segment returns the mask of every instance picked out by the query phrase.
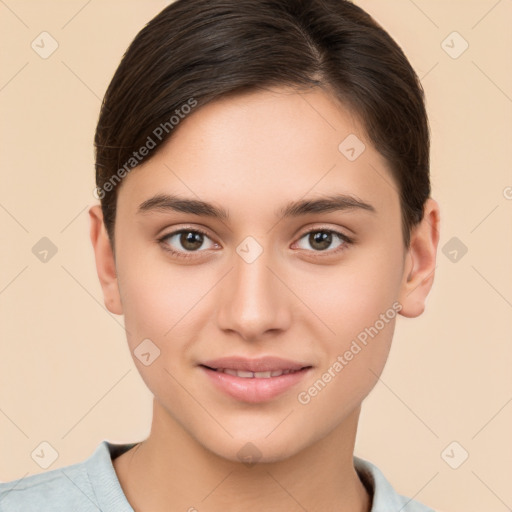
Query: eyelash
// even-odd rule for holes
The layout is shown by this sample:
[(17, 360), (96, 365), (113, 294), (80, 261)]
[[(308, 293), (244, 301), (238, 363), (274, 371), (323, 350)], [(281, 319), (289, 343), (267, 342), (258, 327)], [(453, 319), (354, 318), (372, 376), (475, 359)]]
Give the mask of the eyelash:
[[(186, 233), (199, 233), (209, 238), (208, 233), (198, 228), (183, 228), (178, 230), (168, 233), (157, 239), (163, 249), (169, 252), (174, 256), (185, 259), (194, 258), (196, 253), (201, 251), (182, 252), (171, 249), (169, 245), (165, 243), (165, 240), (177, 234)], [(337, 254), (345, 250), (354, 243), (354, 239), (342, 233), (332, 229), (322, 228), (315, 228), (303, 233), (298, 240), (300, 240), (311, 233), (324, 232), (333, 234), (340, 238), (344, 243), (335, 249), (334, 250), (318, 251), (311, 251), (316, 253), (327, 253), (330, 255)], [(317, 256), (322, 257), (320, 254)]]

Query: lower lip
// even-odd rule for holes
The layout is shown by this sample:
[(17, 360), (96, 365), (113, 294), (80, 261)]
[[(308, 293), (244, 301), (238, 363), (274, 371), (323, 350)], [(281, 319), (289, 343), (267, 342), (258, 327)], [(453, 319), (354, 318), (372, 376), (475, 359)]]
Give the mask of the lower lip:
[(300, 382), (311, 369), (310, 367), (288, 374), (275, 377), (263, 378), (244, 378), (213, 370), (203, 366), (199, 366), (218, 389), (238, 400), (251, 403), (258, 403), (271, 400)]

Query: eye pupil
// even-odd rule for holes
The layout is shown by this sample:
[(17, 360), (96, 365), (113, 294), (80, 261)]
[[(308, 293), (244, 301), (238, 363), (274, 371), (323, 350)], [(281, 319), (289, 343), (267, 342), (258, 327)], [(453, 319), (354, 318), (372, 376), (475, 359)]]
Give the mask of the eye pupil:
[(180, 242), (183, 247), (188, 250), (194, 250), (200, 248), (203, 242), (203, 237), (202, 233), (194, 232), (182, 232), (180, 239)]
[[(319, 231), (310, 234), (309, 239), (311, 246), (319, 250), (324, 250), (328, 249), (332, 242), (332, 233), (324, 231)], [(320, 244), (318, 245), (315, 244)]]

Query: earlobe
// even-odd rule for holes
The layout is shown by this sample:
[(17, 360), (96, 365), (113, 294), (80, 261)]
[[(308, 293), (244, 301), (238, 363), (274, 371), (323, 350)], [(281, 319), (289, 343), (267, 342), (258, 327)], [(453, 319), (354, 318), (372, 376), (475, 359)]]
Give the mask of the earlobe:
[(400, 314), (406, 317), (416, 317), (424, 313), (426, 298), (433, 284), (437, 250), (439, 239), (440, 217), (439, 207), (435, 199), (429, 198), (424, 206), (424, 215), (422, 221), (412, 230), (410, 246), (406, 258), (399, 300), (402, 305)]
[(95, 255), (97, 273), (103, 292), (105, 306), (112, 314), (123, 315), (118, 283), (114, 256), (108, 235), (104, 225), (102, 211), (100, 205), (94, 205), (89, 209), (90, 223), (90, 235), (91, 241)]

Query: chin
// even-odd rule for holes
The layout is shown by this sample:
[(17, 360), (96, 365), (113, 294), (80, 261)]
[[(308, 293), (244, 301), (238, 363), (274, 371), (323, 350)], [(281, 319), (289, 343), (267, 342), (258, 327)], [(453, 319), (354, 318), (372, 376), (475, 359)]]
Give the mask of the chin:
[(247, 467), (251, 467), (257, 464), (269, 464), (283, 461), (292, 457), (304, 447), (298, 444), (292, 435), (288, 435), (283, 431), (280, 436), (275, 435), (275, 439), (270, 439), (260, 435), (252, 437), (245, 435), (231, 438), (226, 436), (221, 440), (212, 439), (211, 435), (204, 439), (204, 443), (199, 440), (203, 447), (217, 456), (226, 460), (237, 463), (241, 463)]

